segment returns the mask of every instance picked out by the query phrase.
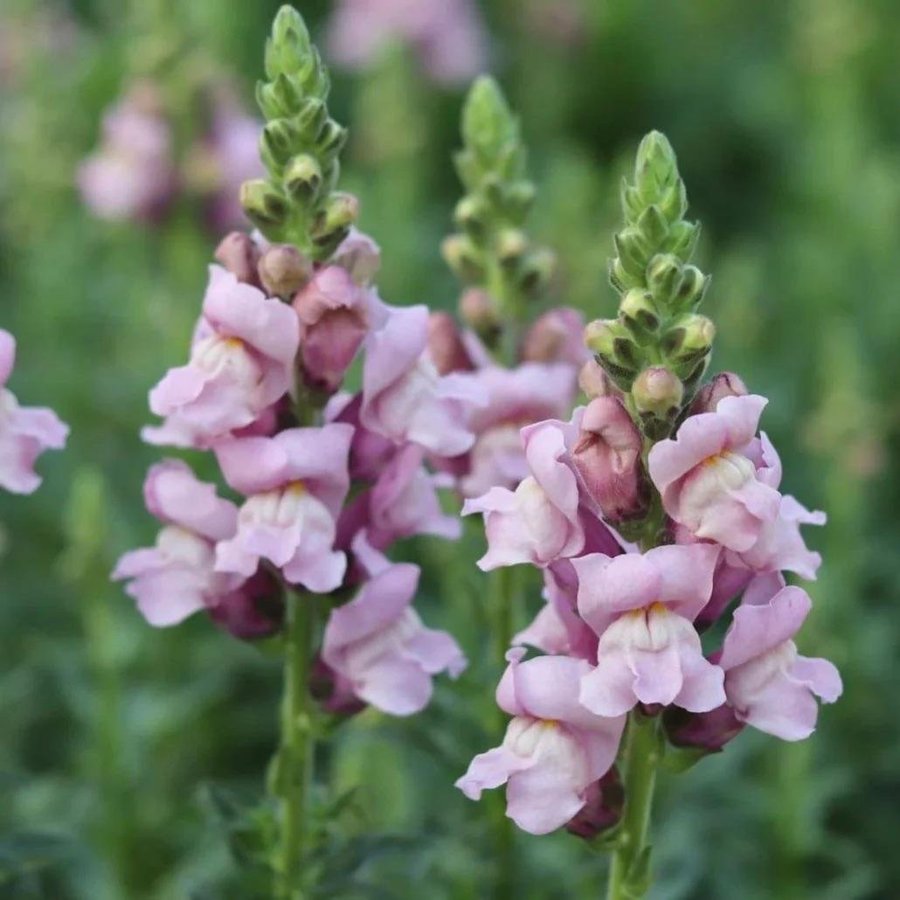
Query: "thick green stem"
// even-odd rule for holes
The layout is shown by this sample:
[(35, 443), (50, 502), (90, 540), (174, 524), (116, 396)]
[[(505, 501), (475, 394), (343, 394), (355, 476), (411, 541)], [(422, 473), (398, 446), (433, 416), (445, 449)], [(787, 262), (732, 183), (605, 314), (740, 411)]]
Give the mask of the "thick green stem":
[(648, 833), (660, 753), (659, 718), (647, 718), (637, 712), (632, 712), (629, 718), (622, 761), (622, 776), (625, 793), (625, 805), (621, 822), (619, 840), (612, 859), (606, 900), (632, 900), (643, 895), (649, 885), (647, 867), (649, 856)]
[(302, 900), (304, 893), (301, 880), (305, 856), (309, 848), (309, 807), (314, 775), (315, 736), (314, 721), (315, 712), (309, 686), (315, 628), (315, 598), (309, 595), (288, 593), (286, 600), (284, 683), (281, 716), (281, 740), (277, 763), (276, 791), (279, 799), (280, 844), (279, 848), (277, 897), (281, 900)]

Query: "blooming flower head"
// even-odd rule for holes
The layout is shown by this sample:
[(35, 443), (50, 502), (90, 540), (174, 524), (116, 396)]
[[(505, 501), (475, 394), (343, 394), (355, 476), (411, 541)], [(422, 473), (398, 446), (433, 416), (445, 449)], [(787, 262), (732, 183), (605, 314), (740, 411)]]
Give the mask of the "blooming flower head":
[(37, 489), (42, 481), (33, 468), (38, 457), (46, 449), (61, 449), (65, 444), (69, 429), (51, 409), (20, 406), (15, 396), (6, 386), (15, 364), (16, 344), (14, 337), (7, 331), (0, 329), (0, 488), (19, 494), (29, 494)]
[(583, 619), (598, 635), (597, 666), (582, 679), (580, 698), (583, 705), (600, 715), (620, 715), (639, 703), (668, 705), (673, 703), (694, 712), (708, 711), (724, 702), (723, 672), (704, 658), (699, 636), (691, 623), (709, 600), (719, 548), (706, 543), (687, 546), (662, 546), (640, 554), (624, 554), (613, 559), (598, 553), (571, 561), (579, 578), (578, 607)]
[(355, 69), (371, 65), (377, 56), (393, 42), (407, 43), (412, 46), (429, 76), (437, 82), (451, 83), (469, 80), (484, 69), (486, 54), (486, 37), (483, 24), (472, 0), (341, 0), (330, 23), (329, 38), (330, 56), (339, 64)]
[(78, 173), (78, 184), (84, 201), (97, 216), (115, 220), (141, 220), (152, 219), (163, 211), (173, 193), (176, 179), (172, 155), (172, 138), (170, 126), (162, 113), (158, 93), (153, 85), (142, 83), (133, 87), (104, 117), (102, 145), (98, 151), (82, 163)]
[(203, 306), (203, 313), (195, 333), (190, 360), (187, 365), (171, 369), (149, 394), (151, 411), (167, 419), (160, 428), (145, 428), (144, 436), (149, 442), (193, 446), (209, 446), (212, 442), (252, 423), (287, 392), (291, 385), (294, 362), (299, 343), (299, 325), (295, 311), (275, 298), (268, 298), (257, 288), (238, 281), (235, 275), (213, 264)]
[(521, 829), (534, 834), (545, 834), (565, 825), (594, 797), (590, 789), (611, 767), (615, 759), (625, 720), (624, 716), (604, 718), (591, 713), (577, 702), (579, 681), (591, 670), (587, 662), (563, 656), (545, 656), (522, 662), (523, 650), (515, 649), (506, 654), (509, 665), (497, 689), (497, 702), (503, 710), (513, 716), (501, 745), (475, 757), (466, 773), (455, 783), (467, 797), (478, 800), (482, 791), (507, 783), (507, 813)]
[(383, 327), (369, 335), (363, 374), (363, 394), (360, 422), (370, 430), (389, 438), (398, 444), (412, 442), (441, 457), (453, 457), (465, 452), (473, 445), (474, 437), (468, 424), (471, 407), (481, 402), (479, 395), (462, 374), (439, 375), (426, 351), (428, 336), (428, 309), (422, 305), (399, 309), (392, 309)]
[(154, 547), (130, 551), (121, 557), (112, 575), (113, 579), (130, 579), (125, 591), (137, 601), (138, 609), (150, 624), (159, 627), (178, 624), (196, 611), (215, 607), (240, 586), (244, 579), (233, 574), (217, 573), (214, 568), (216, 542), (229, 538), (235, 533), (237, 510), (233, 503), (217, 496), (214, 486), (199, 481), (187, 465), (179, 460), (166, 460), (151, 467), (145, 480), (144, 493), (147, 509), (165, 525), (159, 533)]
[(735, 612), (733, 622), (725, 637), (719, 664), (725, 672), (725, 692), (737, 719), (763, 731), (789, 741), (801, 740), (809, 736), (815, 728), (818, 710), (814, 695), (828, 703), (835, 702), (842, 692), (841, 677), (834, 665), (825, 659), (799, 656), (793, 638), (810, 611), (811, 601), (806, 592), (796, 587), (784, 587), (767, 600), (760, 596), (745, 597), (744, 602)]
[(765, 524), (774, 521), (778, 515), (781, 499), (779, 492), (757, 475), (757, 468), (747, 454), (755, 435), (761, 413), (767, 401), (758, 395), (724, 397), (719, 401), (715, 411), (688, 417), (679, 429), (675, 438), (661, 441), (650, 450), (648, 461), (649, 474), (661, 494), (664, 507), (670, 517), (697, 537), (715, 541), (734, 551), (746, 551), (756, 543)]
[(314, 592), (328, 592), (339, 586), (346, 570), (346, 555), (335, 550), (336, 519), (349, 487), (347, 463), (352, 432), (352, 426), (336, 423), (317, 428), (296, 428), (285, 430), (272, 437), (237, 438), (217, 444), (215, 451), (225, 479), (231, 487), (247, 497), (239, 512), (236, 535), (219, 543), (216, 554), (216, 570), (251, 575), (262, 558), (279, 567), (288, 583), (301, 584)]
[(360, 699), (390, 714), (402, 716), (416, 713), (426, 706), (432, 694), (432, 677), (445, 670), (454, 678), (465, 668), (466, 660), (457, 644), (448, 634), (425, 627), (411, 605), (418, 586), (420, 571), (417, 566), (403, 563), (393, 564), (372, 549), (361, 545), (365, 538), (360, 534), (354, 543), (355, 556), (368, 564), (370, 577), (353, 600), (333, 610), (326, 625), (321, 659), (337, 676), (342, 685)]

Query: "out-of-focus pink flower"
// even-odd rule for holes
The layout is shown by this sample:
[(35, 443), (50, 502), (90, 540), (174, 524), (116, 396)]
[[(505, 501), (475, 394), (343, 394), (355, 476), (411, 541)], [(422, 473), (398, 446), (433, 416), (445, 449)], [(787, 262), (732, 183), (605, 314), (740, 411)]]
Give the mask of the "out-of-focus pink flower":
[(296, 314), (290, 307), (274, 298), (268, 298), (253, 286), (239, 282), (235, 276), (221, 267), (213, 265), (203, 305), (203, 312), (195, 332), (190, 360), (187, 365), (171, 369), (150, 393), (150, 409), (167, 420), (160, 428), (145, 428), (143, 435), (148, 442), (204, 447), (238, 429), (250, 425), (289, 390), (299, 341), (299, 325)]
[(432, 79), (441, 83), (465, 82), (485, 69), (487, 51), (487, 38), (482, 21), (472, 0), (341, 0), (330, 21), (328, 39), (329, 56), (338, 64), (353, 69), (366, 68), (374, 63), (379, 54), (393, 43), (407, 43), (414, 49), (422, 66)]
[(589, 840), (618, 824), (624, 807), (624, 790), (617, 770), (614, 765), (603, 777), (588, 788), (586, 804), (565, 826), (568, 832), (582, 838)]
[[(424, 709), (431, 697), (433, 676), (445, 670), (455, 679), (463, 670), (467, 661), (456, 643), (447, 633), (426, 628), (411, 605), (418, 586), (420, 569), (412, 564), (393, 564), (369, 550), (356, 554), (368, 561), (377, 560), (368, 580), (354, 600), (333, 610), (327, 623), (323, 639), (322, 660), (358, 698), (392, 715), (410, 715)], [(354, 544), (354, 551), (358, 550), (360, 538)]]
[(549, 310), (537, 318), (527, 331), (523, 340), (521, 350), (521, 360), (528, 362), (551, 363), (566, 363), (578, 370), (592, 357), (584, 342), (584, 317), (578, 310), (566, 307), (557, 307)]
[(326, 405), (324, 414), (326, 422), (336, 422), (350, 424), (354, 429), (350, 453), (350, 476), (352, 480), (375, 481), (397, 452), (397, 448), (393, 441), (362, 426), (360, 422), (360, 413), (362, 402), (361, 394), (338, 393), (333, 396)]
[(155, 218), (163, 212), (175, 189), (176, 177), (172, 155), (172, 138), (170, 126), (162, 112), (158, 92), (152, 84), (140, 83), (132, 88), (104, 117), (101, 147), (82, 163), (78, 172), (77, 180), (84, 201), (95, 214), (103, 218), (117, 220), (146, 220)]
[(715, 412), (691, 416), (681, 425), (675, 439), (662, 440), (651, 449), (648, 459), (649, 474), (662, 495), (663, 505), (670, 517), (697, 537), (712, 540), (738, 552), (749, 550), (757, 541), (764, 526), (776, 520), (781, 502), (780, 493), (757, 474), (757, 467), (747, 454), (755, 436), (761, 412), (767, 401), (758, 395), (727, 396), (719, 401)]
[(460, 478), (459, 487), (464, 497), (477, 497), (494, 487), (513, 488), (528, 475), (528, 471), (520, 431), (523, 426), (566, 415), (575, 397), (576, 381), (573, 369), (565, 364), (524, 363), (511, 370), (491, 364), (463, 376), (484, 399), (483, 405), (473, 410), (468, 423), (477, 437), (467, 459), (467, 472)]
[(301, 337), (301, 367), (305, 383), (312, 388), (330, 393), (339, 387), (347, 370), (368, 333), (371, 319), (370, 306), (377, 301), (372, 293), (356, 284), (345, 269), (332, 265), (319, 270), (310, 282), (296, 294), (292, 304), (300, 321)]
[(483, 400), (462, 373), (440, 376), (427, 354), (428, 309), (423, 306), (391, 309), (383, 327), (369, 334), (367, 341), (363, 378), (363, 395), (360, 417), (361, 423), (370, 430), (389, 438), (398, 444), (415, 443), (439, 457), (453, 457), (465, 452), (473, 445), (474, 437), (468, 424), (471, 408)]
[(668, 705), (673, 703), (696, 713), (711, 710), (725, 701), (722, 670), (704, 659), (699, 636), (691, 623), (709, 600), (714, 569), (721, 548), (707, 543), (687, 546), (672, 545), (652, 549), (643, 554), (625, 554), (612, 559), (600, 553), (571, 560), (579, 580), (578, 607), (583, 619), (598, 634), (597, 667), (582, 679), (580, 701), (598, 715), (620, 715), (639, 703)]
[(352, 226), (347, 236), (338, 247), (331, 258), (330, 263), (343, 268), (348, 272), (355, 283), (361, 286), (367, 286), (371, 284), (380, 267), (381, 254), (379, 246), (371, 237)]
[(49, 408), (21, 407), (15, 396), (6, 386), (15, 364), (16, 342), (13, 335), (0, 328), (0, 487), (13, 493), (30, 494), (39, 487), (41, 480), (33, 468), (39, 455), (47, 449), (60, 449), (64, 447), (70, 429)]
[(214, 486), (199, 481), (185, 463), (175, 460), (166, 460), (150, 468), (144, 486), (146, 508), (165, 526), (159, 533), (154, 547), (130, 551), (121, 557), (112, 574), (113, 579), (131, 579), (125, 591), (137, 601), (138, 609), (150, 624), (159, 627), (176, 625), (198, 610), (212, 609), (242, 584), (243, 577), (215, 572), (215, 543), (234, 535), (238, 511), (234, 504), (217, 496)]
[(584, 547), (585, 535), (579, 509), (579, 489), (576, 475), (568, 463), (565, 423), (546, 421), (521, 430), (529, 474), (513, 492), (505, 488), (495, 487), (479, 498), (467, 500), (461, 514), (484, 513), (488, 550), (477, 565), (485, 571), (498, 567), (526, 563), (544, 567), (556, 560), (576, 556)]
[(328, 592), (339, 586), (346, 570), (345, 553), (335, 551), (336, 519), (349, 487), (347, 464), (353, 428), (344, 424), (329, 424), (319, 428), (297, 428), (285, 430), (272, 437), (250, 437), (224, 441), (214, 448), (224, 476), (230, 486), (247, 497), (238, 515), (237, 531), (233, 538), (219, 542), (216, 553), (216, 570), (250, 575), (256, 571), (260, 559), (266, 559), (279, 568), (288, 582), (301, 585), (315, 592)]
[(210, 617), (221, 627), (233, 636), (243, 640), (256, 640), (273, 635), (281, 630), (284, 618), (284, 599), (282, 586), (271, 572), (261, 567), (256, 573), (231, 592), (219, 598), (217, 603), (209, 610)]
[(439, 374), (446, 375), (455, 372), (471, 370), (474, 366), (460, 331), (452, 315), (442, 311), (430, 312), (428, 323), (428, 354)]
[(801, 588), (783, 587), (767, 601), (757, 596), (747, 600), (735, 611), (733, 621), (725, 637), (719, 664), (725, 671), (725, 689), (729, 703), (738, 720), (784, 740), (795, 741), (808, 737), (815, 728), (818, 710), (814, 695), (828, 703), (835, 702), (842, 692), (841, 678), (835, 666), (825, 659), (801, 657), (792, 639), (811, 610), (811, 599)]
[(585, 661), (561, 656), (543, 656), (522, 663), (523, 649), (514, 649), (507, 654), (509, 665), (497, 689), (497, 704), (513, 717), (501, 746), (476, 756), (456, 785), (469, 799), (479, 799), (482, 791), (507, 783), (507, 813), (521, 829), (534, 834), (544, 834), (566, 825), (593, 796), (590, 789), (611, 767), (615, 759), (625, 721), (625, 716), (605, 718), (592, 714), (577, 702), (579, 683), (591, 668)]
[(607, 521), (614, 523), (641, 515), (647, 506), (648, 498), (641, 461), (642, 435), (620, 400), (611, 396), (602, 396), (592, 400), (585, 409), (581, 421), (581, 435), (572, 453), (575, 465), (583, 481), (588, 494), (597, 505)]

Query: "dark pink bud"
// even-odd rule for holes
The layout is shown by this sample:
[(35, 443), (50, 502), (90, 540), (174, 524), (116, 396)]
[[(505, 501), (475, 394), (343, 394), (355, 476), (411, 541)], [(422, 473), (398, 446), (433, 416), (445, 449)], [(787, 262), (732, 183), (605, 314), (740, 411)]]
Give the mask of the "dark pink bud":
[(591, 839), (616, 825), (620, 819), (624, 805), (624, 790), (617, 770), (614, 765), (601, 779), (587, 788), (587, 803), (569, 822), (565, 827), (572, 834), (585, 839)]
[(299, 317), (301, 325), (301, 366), (305, 383), (311, 388), (331, 393), (337, 389), (368, 332), (369, 322), (367, 290), (356, 285), (346, 270), (337, 266), (329, 266), (316, 273), (315, 277), (295, 296), (292, 304)]
[(743, 729), (744, 725), (738, 721), (732, 709), (724, 704), (706, 713), (691, 713), (678, 707), (672, 706), (666, 708), (663, 717), (664, 726), (668, 737), (672, 744), (679, 747), (696, 749), (703, 755), (719, 751)]
[(640, 432), (622, 403), (615, 396), (596, 397), (585, 409), (581, 424), (581, 435), (573, 451), (573, 458), (588, 493), (597, 504), (608, 521), (615, 522), (639, 516), (645, 511), (648, 499), (641, 461), (642, 439)]
[(355, 695), (349, 682), (329, 667), (321, 658), (317, 656), (312, 667), (310, 689), (311, 694), (321, 705), (324, 710), (334, 715), (348, 717), (356, 714), (364, 710), (367, 704)]
[(583, 342), (584, 319), (579, 312), (571, 308), (561, 307), (550, 310), (539, 317), (528, 330), (522, 342), (521, 357), (523, 361), (550, 363), (551, 362), (568, 362), (576, 365), (588, 358), (589, 354)]
[(475, 367), (466, 349), (455, 321), (448, 312), (432, 312), (429, 317), (428, 326), (428, 348), (431, 359), (440, 374), (445, 375), (455, 371), (468, 371)]
[(590, 399), (603, 396), (616, 396), (620, 393), (612, 384), (602, 367), (593, 359), (589, 359), (579, 371), (578, 382), (581, 391)]
[(294, 246), (282, 244), (277, 244), (269, 247), (260, 257), (258, 265), (259, 280), (270, 296), (289, 298), (307, 284), (313, 275), (312, 263)]
[(257, 286), (259, 285), (257, 270), (259, 255), (258, 248), (250, 236), (242, 232), (234, 231), (225, 236), (219, 244), (214, 253), (215, 260), (236, 277), (239, 281)]
[(265, 569), (261, 568), (238, 589), (224, 596), (216, 606), (210, 609), (209, 613), (214, 622), (234, 636), (243, 640), (255, 640), (270, 636), (281, 630), (284, 618), (283, 590), (277, 579)]
[(699, 390), (690, 408), (689, 415), (695, 415), (707, 412), (714, 412), (719, 401), (725, 397), (736, 396), (746, 396), (749, 392), (743, 380), (735, 373), (724, 372), (717, 375)]

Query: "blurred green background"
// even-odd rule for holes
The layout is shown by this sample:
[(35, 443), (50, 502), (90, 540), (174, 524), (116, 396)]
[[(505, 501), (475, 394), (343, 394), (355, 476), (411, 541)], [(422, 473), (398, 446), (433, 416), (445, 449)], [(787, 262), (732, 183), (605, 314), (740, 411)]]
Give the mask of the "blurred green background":
[[(703, 234), (699, 264), (714, 276), (706, 309), (720, 329), (714, 367), (738, 370), (753, 389), (772, 398), (763, 423), (784, 456), (787, 489), (831, 519), (808, 538), (825, 556), (801, 650), (833, 658), (846, 678), (844, 699), (823, 711), (817, 735), (800, 746), (745, 732), (722, 754), (665, 783), (655, 820), (656, 898), (888, 898), (900, 896), (900, 719), (891, 711), (900, 692), (900, 480), (898, 472), (900, 347), (900, 18), (893, 0), (700, 0), (679, 4), (650, 0), (493, 0), (480, 5), (490, 37), (490, 65), (521, 117), (540, 196), (531, 227), (561, 258), (554, 299), (596, 316), (612, 315), (614, 300), (604, 278), (620, 180), (644, 131), (657, 127), (672, 139)], [(216, 239), (188, 197), (158, 227), (107, 223), (91, 217), (73, 187), (77, 165), (96, 144), (102, 112), (137, 74), (159, 73), (180, 108), (179, 141), (194, 127), (186, 76), (202, 59), (237, 81), (248, 107), (275, 1), (1, 1), (0, 6), (0, 324), (19, 338), (19, 362), (11, 385), (24, 403), (53, 406), (73, 428), (68, 450), (42, 459), (45, 484), (32, 498), (0, 494), (0, 898), (240, 898), (228, 849), (230, 802), (257, 795), (275, 739), (279, 662), (222, 634), (200, 616), (167, 632), (149, 629), (107, 574), (120, 551), (151, 542), (155, 529), (140, 500), (143, 473), (157, 453), (139, 442), (148, 389), (168, 366), (182, 361)], [(475, 662), (457, 684), (441, 683), (433, 707), (414, 720), (393, 721), (369, 711), (345, 725), (323, 762), (338, 788), (357, 786), (342, 832), (386, 837), (352, 844), (335, 864), (346, 876), (330, 896), (490, 898), (495, 801), (473, 805), (451, 786), (472, 755), (500, 739), (490, 696), (498, 668), (484, 657), (483, 578), (473, 566), (482, 542), (475, 527), (459, 547), (424, 539), (402, 551), (425, 565), (425, 620), (451, 628)], [(431, 85), (408, 49), (397, 45), (361, 73), (334, 72), (333, 114), (352, 128), (343, 187), (360, 193), (363, 225), (383, 246), (382, 294), (389, 302), (452, 307), (457, 289), (438, 252), (458, 190), (451, 162), (463, 89)], [(517, 898), (599, 897), (605, 862), (565, 833), (539, 839), (517, 835)], [(297, 3), (315, 35), (321, 35), (331, 3)]]

